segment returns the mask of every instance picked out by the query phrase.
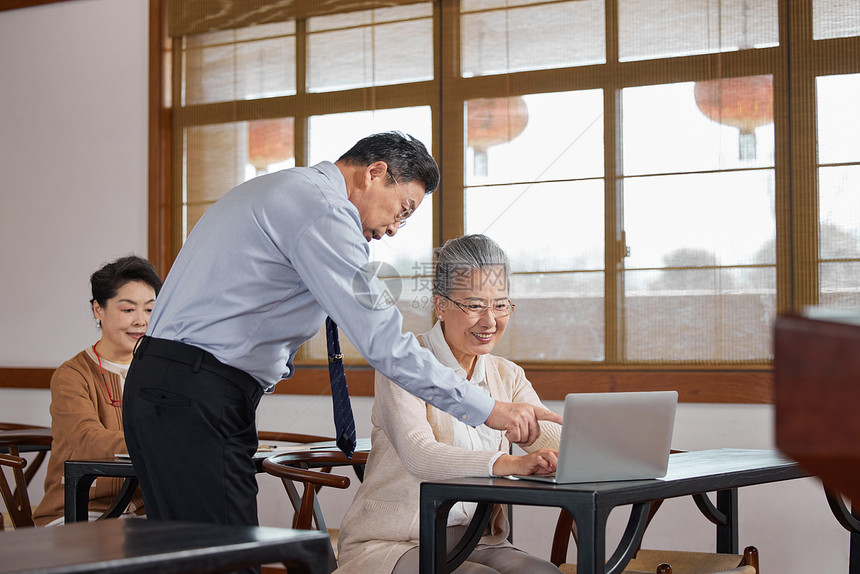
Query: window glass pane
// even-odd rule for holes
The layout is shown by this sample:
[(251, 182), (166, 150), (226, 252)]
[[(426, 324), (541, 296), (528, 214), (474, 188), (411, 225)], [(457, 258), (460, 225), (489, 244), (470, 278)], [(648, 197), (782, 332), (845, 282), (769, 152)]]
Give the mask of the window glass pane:
[(258, 175), (295, 166), (293, 124), (293, 118), (275, 118), (248, 122), (237, 122), (189, 127), (185, 131), (185, 158), (183, 178), (183, 241), (207, 208), (235, 186)]
[(551, 361), (599, 361), (604, 359), (604, 314), (603, 273), (599, 272), (586, 273), (516, 274), (511, 278), (511, 299), (517, 305), (504, 336), (492, 353), (514, 360)]
[(249, 165), (255, 169), (251, 173), (246, 168), (246, 180), (250, 177), (289, 168), (295, 166), (294, 147), (294, 118), (274, 118), (268, 119), (256, 120), (244, 123), (247, 127), (248, 133), (247, 156)]
[(605, 63), (605, 29), (603, 0), (575, 0), (568, 2), (517, 2), (524, 6), (471, 12), (485, 8), (477, 3), (464, 3), (461, 16), (461, 76), (469, 77), (521, 71)]
[(317, 92), (428, 80), (433, 79), (433, 38), (432, 3), (423, 3), (414, 5), (357, 12), (341, 15), (309, 18), (307, 87), (309, 92)]
[(466, 162), (465, 179), (467, 185), (484, 185), (493, 183), (554, 180), (603, 176), (603, 103), (601, 90), (526, 95), (521, 97), (480, 99), (467, 101), (465, 115), (466, 131)]
[(760, 48), (778, 45), (777, 0), (724, 0), (720, 2), (705, 0), (689, 0), (681, 3), (676, 0), (630, 0), (618, 3), (619, 23), (619, 60), (626, 61), (721, 52), (752, 48)]
[(466, 190), (466, 232), (486, 234), (494, 239), (507, 252), (514, 272), (535, 271), (598, 270), (603, 268), (604, 246), (604, 217), (603, 180), (547, 183), (470, 188)]
[(666, 360), (705, 360), (709, 361), (766, 360), (769, 356), (769, 330), (775, 310), (775, 220), (772, 170), (639, 178), (624, 181), (624, 224), (630, 255), (624, 262), (626, 359), (637, 361)]
[(625, 175), (774, 166), (773, 102), (771, 76), (751, 76), (703, 82), (693, 82), (623, 89), (622, 93), (623, 121), (623, 170)]
[[(775, 236), (773, 171), (753, 171), (639, 178), (624, 180), (624, 227), (630, 255), (625, 260), (625, 268), (665, 268), (677, 257), (687, 261), (692, 257), (698, 265), (745, 265), (774, 262), (772, 241)], [(732, 288), (741, 288), (744, 284), (734, 284)]]
[(182, 242), (208, 207), (233, 187), (245, 179), (245, 164), (238, 156), (237, 149), (247, 146), (247, 129), (243, 130), (234, 123), (205, 126), (196, 126), (185, 129), (184, 145), (183, 184), (182, 195), (183, 223)]
[(813, 0), (813, 39), (820, 39), (856, 36), (860, 35), (860, 4), (855, 0)]
[(850, 308), (860, 308), (860, 192), (860, 166), (820, 168), (819, 173), (819, 250), (821, 262), (819, 268), (820, 304)]
[(819, 163), (860, 162), (860, 105), (860, 74), (852, 74), (816, 78), (818, 146)]
[(290, 95), (296, 93), (295, 48), (294, 24), (289, 22), (261, 25), (254, 28), (189, 36), (184, 39), (183, 70), (183, 105)]
[[(765, 288), (737, 290), (725, 287), (736, 281), (731, 270), (723, 269), (702, 270), (658, 271), (629, 271), (625, 273), (625, 282), (651, 285), (658, 283), (662, 286), (644, 291), (626, 289), (624, 304), (626, 346), (624, 358), (629, 361), (659, 362), (676, 361), (748, 361), (762, 364), (772, 357), (770, 335), (775, 314), (775, 292)], [(774, 285), (774, 269), (762, 269), (762, 285)]]

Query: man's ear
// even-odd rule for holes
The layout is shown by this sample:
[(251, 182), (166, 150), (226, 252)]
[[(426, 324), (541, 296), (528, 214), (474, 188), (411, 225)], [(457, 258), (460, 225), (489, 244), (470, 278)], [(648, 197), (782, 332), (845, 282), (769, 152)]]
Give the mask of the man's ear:
[(365, 170), (365, 183), (369, 185), (374, 179), (381, 178), (386, 179), (387, 177), (388, 167), (386, 162), (382, 161), (376, 161), (369, 165)]

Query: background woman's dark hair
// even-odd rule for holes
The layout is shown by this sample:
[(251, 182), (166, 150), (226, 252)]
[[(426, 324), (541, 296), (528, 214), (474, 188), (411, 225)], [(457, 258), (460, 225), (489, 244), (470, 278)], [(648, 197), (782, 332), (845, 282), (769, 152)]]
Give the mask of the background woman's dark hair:
[[(426, 194), (431, 194), (437, 189), (440, 179), (439, 167), (422, 142), (409, 135), (396, 131), (370, 135), (360, 140), (337, 160), (352, 164), (350, 165), (366, 166), (378, 161), (386, 162), (390, 171), (389, 178), (393, 177), (400, 184), (417, 181), (423, 184)], [(389, 184), (394, 183), (393, 179)]]
[(141, 281), (151, 286), (157, 296), (163, 284), (153, 265), (145, 259), (132, 255), (119, 258), (113, 262), (107, 264), (92, 274), (90, 279), (92, 291), (92, 298), (89, 303), (98, 302), (101, 307), (105, 307), (108, 300), (116, 296), (119, 289), (127, 283), (133, 281)]

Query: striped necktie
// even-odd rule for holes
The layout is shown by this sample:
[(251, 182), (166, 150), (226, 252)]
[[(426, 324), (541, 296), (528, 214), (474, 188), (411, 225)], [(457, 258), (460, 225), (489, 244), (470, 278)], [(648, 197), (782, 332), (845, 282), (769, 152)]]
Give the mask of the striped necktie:
[(328, 363), (331, 387), (337, 446), (347, 457), (351, 459), (356, 447), (356, 431), (343, 364), (343, 356), (340, 351), (338, 331), (336, 323), (329, 317), (325, 321), (327, 343)]

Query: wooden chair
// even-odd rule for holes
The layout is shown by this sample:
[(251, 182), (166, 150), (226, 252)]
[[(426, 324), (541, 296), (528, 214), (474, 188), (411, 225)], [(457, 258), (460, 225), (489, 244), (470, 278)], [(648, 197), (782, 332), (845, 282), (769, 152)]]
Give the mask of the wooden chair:
[[(46, 457), (51, 444), (50, 428), (41, 426), (14, 423), (0, 422), (0, 474), (0, 490), (11, 525), (15, 528), (34, 526), (31, 505), (27, 488)], [(35, 457), (30, 463), (20, 455), (22, 451), (36, 451)], [(5, 528), (4, 514), (0, 513), (0, 531)], [(7, 478), (5, 468), (11, 469), (12, 481)]]
[[(666, 550), (640, 549), (621, 574), (759, 574), (759, 562), (757, 548), (750, 546), (744, 549), (744, 555)], [(554, 564), (565, 574), (576, 574), (576, 564), (565, 563), (570, 535), (576, 540), (576, 526), (570, 514), (561, 509), (554, 534), (550, 560)], [(662, 500), (653, 501), (646, 524), (646, 529), (662, 503)]]
[[(332, 467), (352, 465), (359, 479), (363, 479), (363, 468), (368, 456), (368, 452), (355, 452), (352, 459), (348, 459), (341, 451), (310, 451), (275, 454), (263, 461), (263, 468), (265, 472), (281, 479), (295, 512), (291, 527), (298, 529), (316, 529), (329, 534), (332, 545), (331, 559), (332, 571), (336, 566), (336, 552), (339, 530), (327, 528), (318, 503), (318, 492), (324, 486), (345, 489), (352, 483), (348, 477), (331, 473)], [(300, 495), (295, 484), (301, 484), (303, 489)]]
[[(29, 527), (34, 526), (31, 506), (27, 489), (27, 481), (24, 470), (28, 463), (26, 459), (17, 455), (0, 453), (0, 475), (0, 492), (12, 525), (16, 528)], [(13, 479), (14, 490), (7, 479), (5, 467), (10, 467)]]
[(758, 550), (754, 547), (750, 546), (744, 549), (744, 555), (725, 554), (679, 551), (653, 550), (641, 550), (628, 566), (643, 571), (659, 574), (759, 574)]
[[(759, 574), (758, 550), (750, 545), (744, 551), (744, 555), (664, 550), (638, 549), (636, 554), (621, 574)], [(550, 561), (557, 566), (566, 574), (576, 574), (576, 565), (565, 563), (570, 535), (577, 539), (576, 526), (570, 514), (562, 508), (560, 512), (553, 538)], [(646, 521), (645, 530), (663, 503), (663, 499), (652, 501)], [(685, 452), (673, 449), (672, 454)]]

